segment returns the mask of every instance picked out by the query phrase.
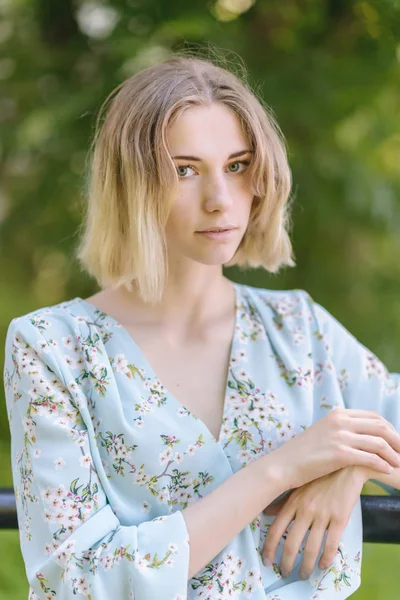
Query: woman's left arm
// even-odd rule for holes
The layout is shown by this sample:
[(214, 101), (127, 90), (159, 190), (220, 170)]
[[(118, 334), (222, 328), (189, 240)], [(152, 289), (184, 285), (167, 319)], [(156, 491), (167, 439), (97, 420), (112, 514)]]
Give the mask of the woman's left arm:
[[(318, 344), (322, 344), (329, 359), (338, 382), (345, 408), (360, 409), (375, 411), (393, 425), (396, 431), (400, 433), (400, 374), (390, 372), (377, 356), (361, 343), (340, 323), (324, 308), (312, 300), (309, 295), (305, 293), (306, 301), (309, 307), (313, 330), (314, 346), (318, 352)], [(396, 473), (388, 476), (370, 471), (370, 478), (394, 495), (400, 494), (400, 485)]]
[[(354, 465), (330, 474), (293, 491), (280, 502), (265, 509), (266, 514), (278, 514), (268, 532), (263, 551), (263, 558), (272, 562), (279, 542), (290, 524), (294, 520), (284, 544), (280, 566), (283, 575), (290, 575), (300, 546), (308, 530), (310, 531), (304, 550), (304, 557), (300, 572), (304, 577), (310, 574), (320, 551), (325, 533), (327, 534), (324, 550), (319, 563), (319, 568), (326, 568), (332, 563), (343, 532), (350, 518), (353, 509), (360, 496), (364, 483), (371, 479), (393, 494), (400, 494), (400, 467), (388, 475)], [(323, 345), (323, 353), (330, 364), (330, 374), (335, 373), (345, 408), (357, 408), (375, 411), (392, 424), (396, 431), (400, 433), (400, 375), (391, 373), (379, 359), (363, 345), (324, 308), (312, 300), (308, 294), (303, 292), (308, 309), (314, 348), (317, 354), (321, 354), (319, 344)]]

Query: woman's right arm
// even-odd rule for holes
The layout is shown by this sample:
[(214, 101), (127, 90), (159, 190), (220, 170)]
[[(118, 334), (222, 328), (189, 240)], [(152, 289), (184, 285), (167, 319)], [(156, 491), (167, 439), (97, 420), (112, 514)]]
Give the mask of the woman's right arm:
[[(63, 353), (61, 336), (54, 342), (51, 329), (45, 330), (46, 324), (24, 316), (11, 321), (7, 333), (5, 355), (4, 378), (8, 416), (11, 433), (11, 457), (21, 548), (28, 580), (32, 590), (31, 600), (47, 600), (52, 597), (66, 600), (86, 597), (90, 600), (129, 599), (136, 600), (186, 598), (189, 568), (189, 538), (185, 520), (181, 511), (134, 525), (124, 525), (110, 506), (92, 457), (95, 449), (82, 416), (82, 410), (86, 400), (73, 376), (58, 367)], [(65, 332), (64, 342), (70, 332)]]

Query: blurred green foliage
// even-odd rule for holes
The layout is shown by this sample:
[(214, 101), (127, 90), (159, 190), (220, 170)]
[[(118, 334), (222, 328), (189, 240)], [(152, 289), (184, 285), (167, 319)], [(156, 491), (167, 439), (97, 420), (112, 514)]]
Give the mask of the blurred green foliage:
[[(272, 108), (287, 140), (294, 184), (293, 241), (298, 266), (274, 276), (259, 270), (243, 272), (231, 268), (227, 273), (232, 279), (261, 287), (306, 289), (393, 370), (398, 370), (398, 341), (400, 337), (400, 168), (400, 0), (392, 0), (130, 0), (0, 0), (0, 166), (0, 334), (3, 340), (9, 321), (17, 315), (76, 296), (87, 297), (98, 288), (80, 269), (72, 256), (77, 240), (77, 228), (82, 217), (85, 161), (98, 109), (109, 92), (125, 78), (180, 48), (213, 44), (232, 53), (227, 56), (235, 69), (238, 53), (250, 71), (250, 82)], [(400, 547), (364, 546), (363, 585), (353, 597), (361, 600), (398, 598), (398, 563)], [(0, 599), (25, 600), (27, 589), (17, 532), (0, 532), (0, 547), (7, 550), (7, 560), (0, 565)], [(1, 395), (0, 448), (1, 485), (11, 485), (8, 424)], [(367, 492), (378, 490), (370, 483)]]

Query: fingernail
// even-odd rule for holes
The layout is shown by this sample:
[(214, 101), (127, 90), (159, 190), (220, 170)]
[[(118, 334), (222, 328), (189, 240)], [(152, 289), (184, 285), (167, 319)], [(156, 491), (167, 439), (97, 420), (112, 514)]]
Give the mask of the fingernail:
[(272, 561), (268, 558), (267, 557), (263, 557), (263, 562), (265, 566), (272, 566)]
[(291, 574), (284, 569), (281, 569), (281, 573), (284, 578), (286, 578)]
[(305, 573), (301, 571), (299, 573), (299, 577), (302, 579), (306, 579), (307, 577), (306, 573)]

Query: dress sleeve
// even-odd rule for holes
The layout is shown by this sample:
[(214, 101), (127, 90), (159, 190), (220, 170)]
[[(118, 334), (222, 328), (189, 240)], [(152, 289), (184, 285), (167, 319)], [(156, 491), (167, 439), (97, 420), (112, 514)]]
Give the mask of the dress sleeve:
[(6, 339), (4, 376), (7, 410), (11, 434), (11, 454), (13, 481), (16, 499), (21, 549), (30, 586), (30, 600), (71, 599), (86, 598), (90, 600), (131, 599), (184, 600), (187, 596), (189, 561), (189, 534), (181, 511), (135, 525), (122, 525), (110, 506), (93, 462), (90, 444), (94, 443), (83, 420), (81, 406), (86, 400), (67, 368), (60, 368), (62, 357), (56, 342), (43, 336), (39, 326), (26, 315), (13, 320), (9, 326)]
[[(396, 373), (390, 373), (386, 367), (379, 358), (361, 343), (340, 323), (324, 308), (310, 298), (308, 299), (314, 319), (315, 329), (314, 334), (318, 343), (323, 343), (336, 373), (342, 394), (345, 407), (372, 410), (376, 411), (394, 426), (396, 431), (400, 433), (400, 375)], [(380, 482), (374, 481), (384, 489), (395, 495), (400, 494), (400, 490)]]

